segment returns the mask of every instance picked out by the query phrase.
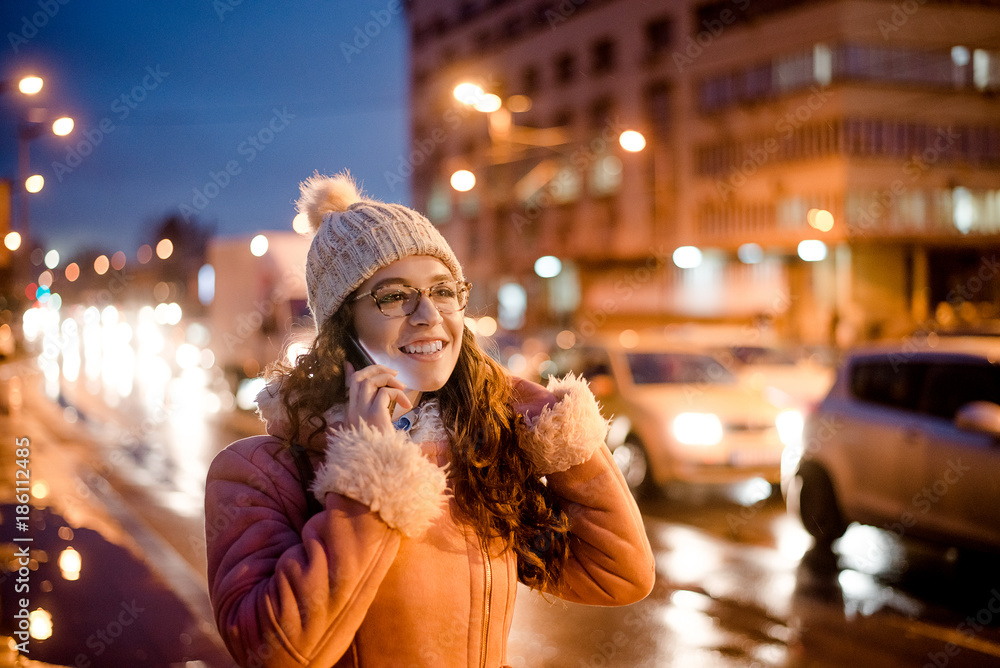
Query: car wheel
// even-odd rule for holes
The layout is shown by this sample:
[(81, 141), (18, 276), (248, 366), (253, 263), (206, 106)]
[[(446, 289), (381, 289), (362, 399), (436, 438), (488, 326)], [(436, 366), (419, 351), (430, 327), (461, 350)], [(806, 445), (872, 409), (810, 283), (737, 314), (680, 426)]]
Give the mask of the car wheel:
[(637, 437), (629, 435), (624, 442), (613, 449), (612, 455), (624, 477), (629, 488), (637, 499), (652, 496), (655, 488), (649, 468), (649, 461), (644, 447)]
[(815, 465), (804, 465), (797, 473), (800, 486), (798, 494), (798, 510), (803, 525), (807, 532), (814, 537), (817, 547), (829, 548), (833, 542), (844, 534), (846, 527), (837, 502), (836, 494), (829, 476), (823, 468)]

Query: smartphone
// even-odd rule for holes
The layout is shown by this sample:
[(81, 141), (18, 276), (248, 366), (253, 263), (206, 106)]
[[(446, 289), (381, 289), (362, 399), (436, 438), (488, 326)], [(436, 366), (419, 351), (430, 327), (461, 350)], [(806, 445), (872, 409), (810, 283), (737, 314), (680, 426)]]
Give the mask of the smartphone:
[[(347, 338), (346, 358), (354, 367), (355, 371), (362, 369), (375, 363), (371, 356), (357, 338), (350, 334)], [(392, 415), (395, 409), (396, 401), (392, 400), (389, 406), (389, 414)]]
[(369, 354), (354, 335), (348, 335), (347, 340), (346, 358), (354, 367), (356, 371), (375, 363)]

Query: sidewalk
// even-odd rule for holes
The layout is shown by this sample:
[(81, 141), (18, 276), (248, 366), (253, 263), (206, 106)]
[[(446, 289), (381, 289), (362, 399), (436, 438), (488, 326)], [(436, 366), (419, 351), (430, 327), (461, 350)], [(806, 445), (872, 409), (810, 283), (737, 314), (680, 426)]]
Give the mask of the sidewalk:
[[(88, 462), (87, 431), (64, 420), (59, 408), (40, 394), (40, 378), (29, 362), (21, 361), (16, 369), (4, 364), (6, 375), (19, 378), (23, 395), (22, 405), (0, 406), (0, 617), (0, 668), (17, 666), (146, 667), (228, 668), (233, 665), (212, 624), (204, 582), (137, 514), (132, 512)], [(23, 521), (24, 511), (22, 500), (31, 505), (28, 521)]]

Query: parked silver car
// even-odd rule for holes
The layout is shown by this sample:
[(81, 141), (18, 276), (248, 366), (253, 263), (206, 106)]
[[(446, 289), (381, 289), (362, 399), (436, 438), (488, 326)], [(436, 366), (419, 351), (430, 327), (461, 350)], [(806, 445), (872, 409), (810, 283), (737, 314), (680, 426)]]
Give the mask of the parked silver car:
[(941, 336), (922, 345), (907, 344), (859, 349), (847, 354), (827, 398), (807, 418), (802, 447), (787, 449), (783, 461), (783, 486), (789, 511), (799, 516), (818, 546), (829, 547), (853, 521), (882, 527), (900, 536), (919, 537), (977, 549), (1000, 549), (1000, 339), (951, 339)]
[(551, 354), (558, 374), (573, 371), (586, 377), (612, 420), (607, 442), (631, 489), (640, 496), (673, 481), (701, 483), (730, 483), (758, 477), (777, 484), (783, 448), (800, 442), (802, 430), (802, 415), (798, 410), (781, 408), (766, 399), (761, 390), (741, 383), (733, 371), (705, 350), (656, 338), (640, 337), (627, 347), (614, 340), (595, 341)]

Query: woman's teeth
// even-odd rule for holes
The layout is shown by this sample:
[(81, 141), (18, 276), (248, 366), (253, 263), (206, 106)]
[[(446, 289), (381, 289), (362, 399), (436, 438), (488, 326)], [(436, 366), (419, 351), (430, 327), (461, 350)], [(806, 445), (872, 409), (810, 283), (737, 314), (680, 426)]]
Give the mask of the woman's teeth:
[(428, 354), (440, 351), (443, 347), (443, 341), (434, 341), (423, 343), (413, 344), (405, 346), (401, 349), (408, 354)]

